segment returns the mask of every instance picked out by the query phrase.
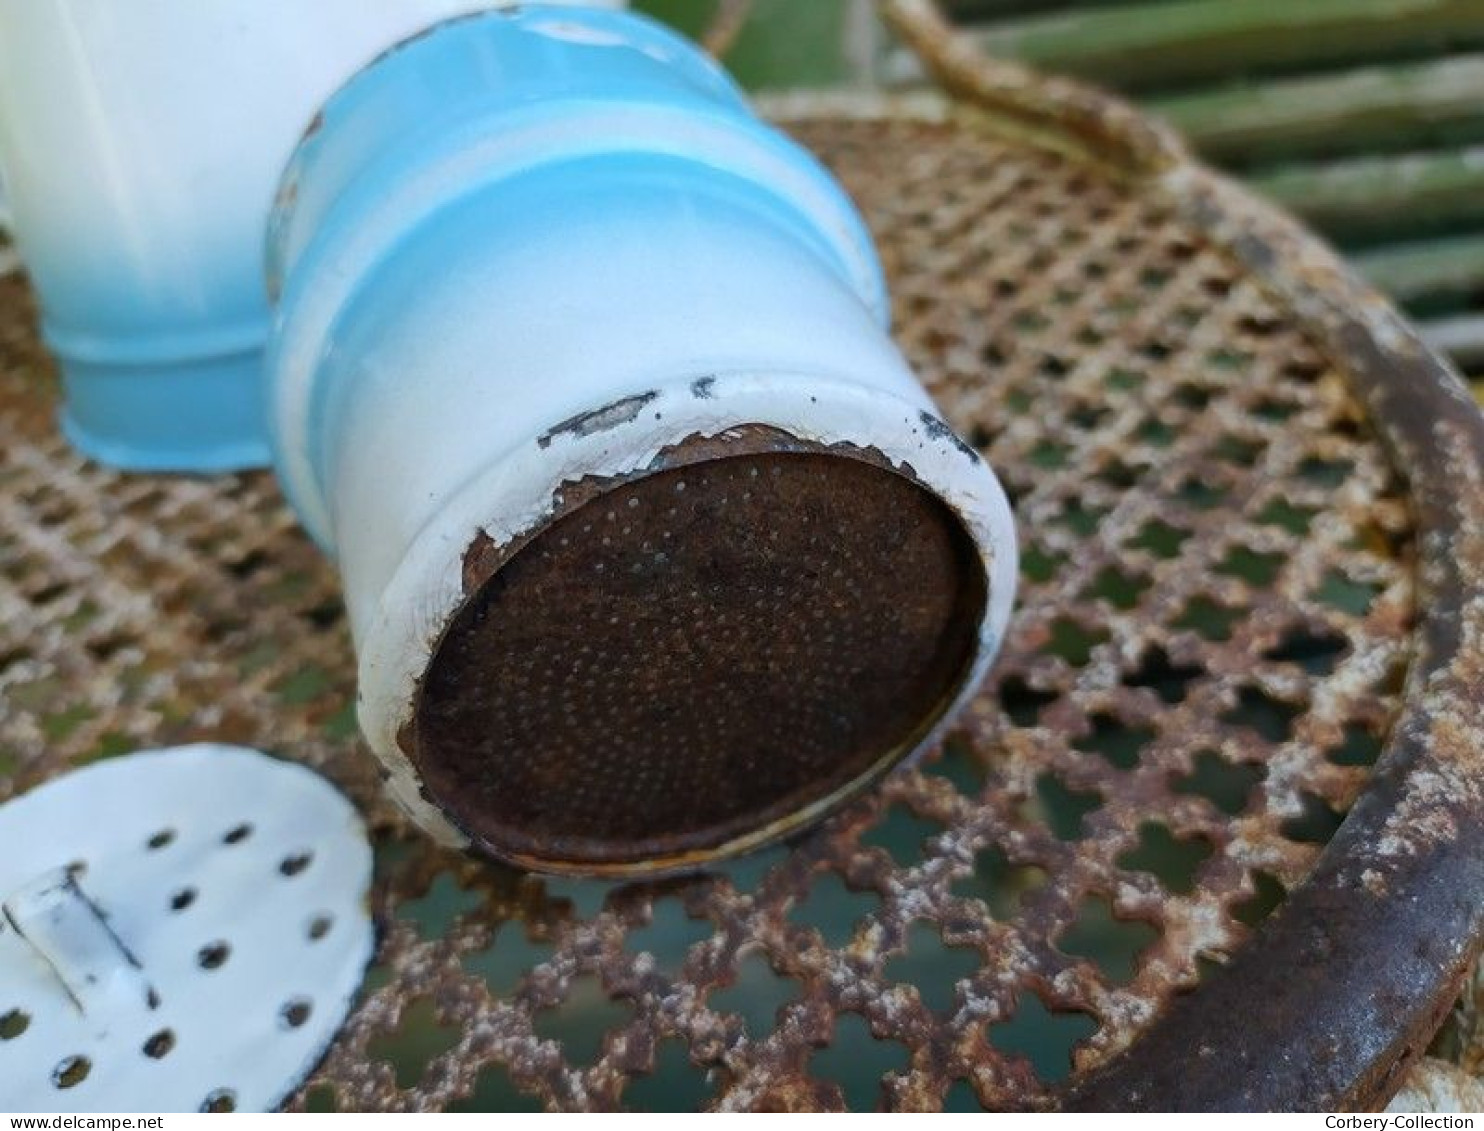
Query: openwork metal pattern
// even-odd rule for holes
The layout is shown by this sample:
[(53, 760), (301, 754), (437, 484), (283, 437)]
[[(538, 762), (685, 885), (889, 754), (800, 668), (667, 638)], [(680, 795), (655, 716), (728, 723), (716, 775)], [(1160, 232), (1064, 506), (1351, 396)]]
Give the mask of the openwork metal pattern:
[(81, 463), (53, 432), (51, 372), (31, 335), (29, 299), (16, 279), (0, 291), (0, 794), (122, 750), (202, 739), (257, 745), (316, 765), (351, 792), (380, 831), (375, 907), (385, 934), (361, 1004), (297, 1106), (364, 1108), (1024, 1108), (1058, 1103), (1057, 1090), (1140, 1040), (1160, 1012), (1228, 963), (1304, 876), (1362, 789), (1401, 704), (1415, 635), (1413, 499), (1350, 389), (1352, 375), (1200, 225), (1111, 172), (932, 110), (795, 123), (860, 200), (889, 263), (902, 342), (948, 417), (990, 460), (1014, 495), (1024, 548), (1023, 593), (1008, 644), (991, 680), (943, 751), (794, 845), (695, 879), (618, 888), (529, 877), (436, 851), (389, 810), (354, 735), (351, 653), (329, 568), (297, 530), (266, 475), (203, 481), (119, 477)]

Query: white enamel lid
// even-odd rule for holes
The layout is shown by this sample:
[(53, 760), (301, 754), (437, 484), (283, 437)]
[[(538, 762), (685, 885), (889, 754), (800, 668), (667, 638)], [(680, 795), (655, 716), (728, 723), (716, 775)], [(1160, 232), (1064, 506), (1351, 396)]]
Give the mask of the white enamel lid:
[(237, 747), (199, 745), (118, 758), (69, 774), (0, 806), (0, 1109), (14, 1111), (261, 1111), (275, 1108), (312, 1071), (348, 1012), (374, 948), (367, 900), (373, 860), (362, 821), (346, 797), (309, 769)]

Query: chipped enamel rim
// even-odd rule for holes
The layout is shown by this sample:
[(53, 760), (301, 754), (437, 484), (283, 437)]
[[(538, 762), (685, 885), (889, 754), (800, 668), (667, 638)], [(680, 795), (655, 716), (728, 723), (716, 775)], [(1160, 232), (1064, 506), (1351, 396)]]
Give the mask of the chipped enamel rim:
[[(1018, 559), (1013, 519), (1007, 498), (991, 470), (943, 422), (908, 401), (840, 381), (801, 374), (698, 374), (651, 390), (641, 390), (583, 418), (584, 428), (555, 426), (492, 461), (444, 505), (417, 536), (381, 595), (379, 606), (360, 642), (358, 716), (364, 735), (388, 774), (388, 790), (412, 816), (446, 846), (465, 848), (472, 842), (423, 792), (417, 770), (399, 740), (414, 716), (419, 683), (449, 624), (465, 600), (463, 573), (465, 551), (482, 536), (499, 548), (528, 538), (555, 516), (563, 486), (587, 477), (616, 478), (650, 470), (660, 453), (685, 436), (715, 437), (742, 425), (767, 425), (822, 446), (844, 443), (878, 452), (895, 468), (941, 498), (963, 523), (979, 552), (988, 590), (974, 659), (956, 693), (910, 751), (893, 751), (892, 762), (908, 760), (930, 747), (979, 686), (1003, 639), (1017, 585)], [(709, 860), (733, 855), (779, 837), (838, 799), (833, 796), (784, 821), (744, 835), (705, 854)], [(672, 860), (639, 865), (581, 866), (583, 874), (649, 875), (682, 869), (694, 861)]]

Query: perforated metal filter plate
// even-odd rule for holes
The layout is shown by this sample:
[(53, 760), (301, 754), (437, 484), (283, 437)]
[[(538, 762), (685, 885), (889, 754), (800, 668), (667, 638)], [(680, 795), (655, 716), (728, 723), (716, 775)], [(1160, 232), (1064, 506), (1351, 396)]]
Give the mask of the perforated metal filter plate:
[(0, 1108), (12, 1111), (264, 1111), (278, 1105), (316, 1064), (347, 1012), (374, 948), (365, 901), (372, 861), (363, 826), (349, 801), (316, 774), (249, 750), (204, 744), (124, 757), (74, 772), (0, 806)]
[(961, 690), (974, 660), (987, 597), (984, 571), (969, 534), (944, 503), (884, 461), (823, 450), (769, 429), (751, 428), (722, 444), (697, 438), (671, 452), (668, 470), (568, 495), (565, 512), (502, 564), (482, 563), (472, 596), (441, 643), (420, 688), (415, 747), (425, 787), (477, 841), (506, 861), (590, 870), (608, 865), (684, 866), (747, 838), (775, 838), (846, 802), (915, 749)]
[[(78, 462), (53, 432), (51, 371), (31, 336), (25, 291), (9, 282), (0, 301), (0, 789), (14, 790), (140, 742), (212, 737), (291, 750), (347, 787), (380, 829), (374, 908), (386, 927), (365, 996), (295, 1107), (410, 1110), (434, 1108), (1021, 1108), (1061, 1104), (1311, 1106), (1377, 1103), (1451, 1003), (1478, 916), (1478, 733), (1457, 701), (1480, 624), (1476, 430), (1442, 375), (1306, 241), (1194, 172), (1156, 181), (1083, 154), (1051, 122), (1035, 138), (929, 104), (796, 111), (793, 126), (840, 173), (871, 221), (892, 274), (900, 338), (952, 423), (986, 453), (1015, 495), (1024, 553), (1024, 596), (997, 671), (943, 750), (793, 845), (698, 879), (618, 888), (540, 880), (436, 851), (380, 801), (372, 763), (353, 736), (353, 666), (331, 571), (297, 530), (265, 476), (211, 481), (123, 479)], [(1049, 89), (1033, 82), (1005, 98), (1042, 106)], [(1339, 821), (1366, 789), (1370, 797), (1322, 857)], [(1419, 769), (1444, 793), (1417, 791)]]

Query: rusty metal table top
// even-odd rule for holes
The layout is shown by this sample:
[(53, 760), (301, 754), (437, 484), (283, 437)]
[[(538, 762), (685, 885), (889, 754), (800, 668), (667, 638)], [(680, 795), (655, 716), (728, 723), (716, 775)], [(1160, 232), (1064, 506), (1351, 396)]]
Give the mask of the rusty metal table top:
[(263, 474), (203, 480), (119, 476), (80, 461), (55, 433), (53, 372), (33, 336), (34, 310), (19, 278), (0, 283), (0, 798), (85, 762), (132, 749), (204, 739), (255, 745), (316, 766), (349, 791), (377, 828), (379, 955), (345, 1031), (292, 1107), (352, 1109), (1272, 1107), (1363, 1106), (1383, 1102), (1448, 1010), (1475, 950), (1484, 891), (1480, 782), (1484, 542), (1484, 428), (1456, 379), (1311, 239), (1204, 170), (1120, 108), (1074, 89), (953, 60), (942, 74), (978, 106), (930, 99), (775, 106), (854, 192), (880, 240), (894, 287), (900, 340), (950, 420), (988, 456), (1014, 497), (1024, 550), (1023, 593), (1002, 661), (960, 727), (935, 757), (793, 845), (695, 879), (618, 887), (529, 877), (435, 850), (385, 805), (354, 732), (352, 657), (332, 576)]

